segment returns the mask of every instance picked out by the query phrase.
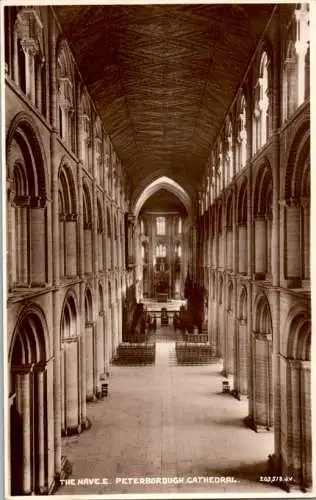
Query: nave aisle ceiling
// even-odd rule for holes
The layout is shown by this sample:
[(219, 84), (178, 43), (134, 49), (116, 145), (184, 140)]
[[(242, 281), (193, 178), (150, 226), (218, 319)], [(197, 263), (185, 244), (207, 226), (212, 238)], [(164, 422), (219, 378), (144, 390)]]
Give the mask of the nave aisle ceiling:
[(193, 195), (209, 155), (210, 147), (223, 123), (225, 114), (232, 100), (275, 4), (188, 4), (184, 5), (132, 5), (58, 6), (54, 7), (66, 37), (70, 45), (91, 96), (102, 118), (116, 150), (132, 181), (132, 191), (138, 188), (140, 182), (157, 171), (174, 179)]

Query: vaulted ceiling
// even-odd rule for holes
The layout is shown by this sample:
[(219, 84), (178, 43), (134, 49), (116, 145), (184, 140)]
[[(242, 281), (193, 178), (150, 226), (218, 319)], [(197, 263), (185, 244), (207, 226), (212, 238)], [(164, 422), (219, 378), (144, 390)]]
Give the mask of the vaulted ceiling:
[(200, 178), (208, 158), (211, 146), (223, 122), (225, 114), (233, 98), (274, 6), (273, 4), (184, 4), (180, 5), (134, 5), (56, 6), (55, 10), (91, 96), (110, 136), (114, 146), (130, 178), (132, 191), (149, 176), (166, 175), (175, 180), (192, 195)]

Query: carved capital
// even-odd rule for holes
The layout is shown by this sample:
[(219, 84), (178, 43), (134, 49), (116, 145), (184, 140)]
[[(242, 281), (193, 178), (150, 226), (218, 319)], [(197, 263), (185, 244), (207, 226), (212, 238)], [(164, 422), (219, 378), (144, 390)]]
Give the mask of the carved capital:
[(66, 221), (69, 222), (69, 221), (76, 222), (78, 218), (78, 214), (76, 213), (70, 213), (66, 215)]
[(18, 206), (25, 207), (30, 205), (30, 196), (24, 195), (26, 196), (18, 196), (18, 195), (14, 197), (14, 204)]
[(27, 363), (29, 364), (17, 365), (12, 365), (11, 367), (11, 371), (18, 374), (29, 374), (33, 372), (34, 364), (35, 363)]
[(43, 197), (38, 196), (36, 197), (31, 197), (30, 200), (30, 207), (33, 208), (45, 208), (47, 199)]
[(35, 57), (41, 50), (40, 43), (39, 41), (41, 37), (43, 26), (39, 17), (34, 7), (25, 7), (17, 14), (16, 27), (17, 33), (21, 43), (24, 52), (29, 54)]

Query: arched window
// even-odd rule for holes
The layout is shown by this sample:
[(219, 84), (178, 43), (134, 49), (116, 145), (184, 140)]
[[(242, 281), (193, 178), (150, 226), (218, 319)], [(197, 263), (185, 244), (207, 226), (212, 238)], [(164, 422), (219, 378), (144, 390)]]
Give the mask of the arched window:
[(218, 141), (217, 152), (217, 160), (216, 164), (217, 174), (217, 194), (219, 195), (221, 192), (223, 188), (223, 184), (224, 166), (223, 145), (221, 138), (220, 137)]
[(37, 7), (32, 6), (23, 8), (18, 11), (16, 16), (14, 37), (15, 41), (14, 48), (14, 61), (16, 77), (15, 79), (21, 89), (36, 107), (42, 112), (46, 113), (46, 80), (44, 68), (45, 68), (43, 25), (40, 17), (40, 13)]
[(108, 193), (109, 191), (109, 185), (110, 177), (109, 179), (110, 173), (110, 145), (108, 137), (104, 142), (104, 148), (103, 146), (104, 152), (104, 173), (105, 189)]
[(285, 120), (290, 117), (297, 108), (298, 98), (298, 60), (294, 44), (292, 40), (290, 40), (287, 46), (286, 56), (284, 63), (284, 74), (283, 97), (283, 104), (284, 118)]
[(181, 259), (182, 252), (181, 245), (178, 241), (175, 246), (175, 256), (179, 259)]
[(161, 243), (156, 246), (156, 257), (161, 257), (159, 258), (166, 257), (166, 245)]
[(84, 90), (81, 100), (80, 107), (80, 134), (79, 155), (84, 167), (89, 171), (91, 171), (91, 116), (89, 99), (87, 94)]
[(246, 164), (247, 160), (247, 139), (246, 116), (246, 101), (244, 95), (242, 95), (240, 101), (238, 121), (237, 142), (237, 169), (238, 173)]
[(68, 47), (65, 42), (62, 42), (57, 55), (57, 92), (57, 118), (59, 133), (60, 136), (67, 145), (72, 149), (74, 149), (75, 140), (74, 139), (74, 113), (73, 115), (74, 107), (74, 83), (73, 70)]
[(226, 125), (226, 144), (225, 165), (225, 174), (226, 184), (230, 183), (233, 177), (233, 143), (232, 126), (231, 119), (229, 118)]
[(102, 158), (102, 144), (103, 146), (102, 137), (102, 130), (101, 119), (97, 118), (95, 126), (94, 140), (95, 156), (95, 174), (97, 182), (100, 186), (104, 187), (104, 170)]
[(298, 103), (297, 101), (298, 106), (303, 103), (305, 99), (309, 96), (309, 48), (310, 36), (309, 3), (304, 4), (299, 4), (298, 8), (295, 10), (296, 28), (296, 36), (295, 47), (298, 59)]
[(113, 260), (112, 240), (112, 234), (111, 219), (109, 207), (107, 207), (107, 218), (106, 216), (107, 224), (107, 246), (106, 250), (107, 258), (107, 269), (111, 269), (113, 265), (112, 258)]
[(156, 229), (157, 235), (165, 235), (166, 233), (166, 226), (165, 221), (166, 223), (165, 217), (157, 217), (156, 220)]
[(259, 75), (255, 91), (254, 107), (253, 126), (253, 146), (254, 150), (253, 153), (256, 153), (266, 142), (270, 134), (270, 81), (271, 77), (270, 72), (270, 62), (267, 53), (264, 51), (261, 57)]
[(97, 240), (98, 248), (98, 268), (100, 272), (104, 269), (103, 254), (103, 238), (104, 228), (103, 221), (101, 203), (99, 199), (97, 202), (97, 213), (98, 217), (97, 224), (97, 236), (98, 242)]

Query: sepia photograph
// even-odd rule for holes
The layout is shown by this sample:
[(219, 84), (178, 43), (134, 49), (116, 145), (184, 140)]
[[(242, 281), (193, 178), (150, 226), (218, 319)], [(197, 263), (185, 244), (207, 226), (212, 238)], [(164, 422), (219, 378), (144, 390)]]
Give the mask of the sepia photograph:
[(311, 286), (311, 240), (310, 49), (312, 3), (163, 2), (38, 2), (1, 0), (1, 97), (3, 264), (4, 498), (52, 495), (66, 499), (83, 498), (311, 498), (315, 492), (315, 467), (312, 459)]

